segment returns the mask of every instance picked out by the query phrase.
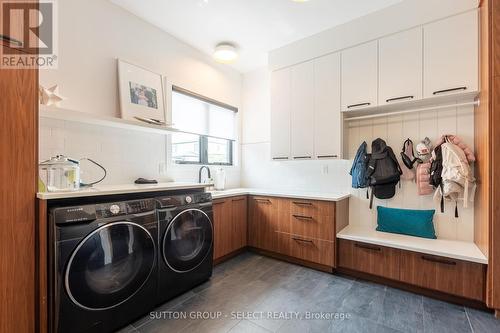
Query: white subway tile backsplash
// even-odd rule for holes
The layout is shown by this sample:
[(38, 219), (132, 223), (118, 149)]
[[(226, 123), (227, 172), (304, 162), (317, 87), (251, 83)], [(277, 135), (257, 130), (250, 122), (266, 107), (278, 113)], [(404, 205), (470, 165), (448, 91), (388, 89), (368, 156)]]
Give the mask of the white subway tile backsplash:
[[(88, 157), (103, 165), (107, 170), (107, 177), (102, 183), (108, 185), (131, 183), (139, 177), (155, 179), (162, 181), (185, 181), (194, 182), (198, 181), (198, 172), (199, 166), (181, 166), (167, 163), (166, 136), (158, 134), (130, 131), (121, 129), (89, 125), (72, 122), (40, 118), (39, 147), (39, 160), (43, 161), (58, 154), (63, 154), (78, 159)], [(87, 162), (82, 162), (82, 181), (87, 182), (99, 179), (103, 173), (100, 169)], [(227, 179), (226, 183), (228, 188), (240, 186), (240, 166), (225, 168)], [(167, 174), (161, 173), (160, 164), (167, 165)], [(214, 174), (217, 167), (211, 167)]]

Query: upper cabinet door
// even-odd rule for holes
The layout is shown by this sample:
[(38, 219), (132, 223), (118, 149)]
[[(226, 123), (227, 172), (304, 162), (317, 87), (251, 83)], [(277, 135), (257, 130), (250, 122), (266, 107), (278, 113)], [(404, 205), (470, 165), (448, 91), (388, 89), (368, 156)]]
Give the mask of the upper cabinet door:
[(378, 41), (374, 41), (343, 51), (342, 54), (342, 111), (354, 110), (369, 107), (377, 106), (378, 90)]
[(418, 28), (399, 33), (379, 40), (379, 105), (391, 104), (411, 100), (417, 100), (422, 98), (422, 80), (423, 76), (422, 61), (423, 54), (422, 45), (422, 28)]
[(291, 70), (288, 68), (272, 72), (271, 82), (271, 151), (271, 158), (274, 160), (286, 160), (290, 159), (290, 121), (291, 99)]
[(424, 97), (426, 98), (449, 94), (478, 91), (478, 72), (479, 68), (478, 55), (478, 12), (472, 11), (424, 26)]
[(313, 117), (314, 109), (314, 62), (310, 61), (291, 67), (291, 102), (291, 150), (292, 158), (297, 160), (302, 159), (313, 159), (314, 144), (313, 142), (314, 134), (314, 121)]
[(314, 96), (314, 103), (315, 107), (314, 114), (314, 156), (319, 159), (328, 158), (340, 158), (342, 151), (342, 121), (340, 109), (341, 105), (341, 98), (340, 94), (341, 90), (341, 76), (340, 53), (336, 53), (316, 59), (314, 65), (314, 85), (315, 89)]

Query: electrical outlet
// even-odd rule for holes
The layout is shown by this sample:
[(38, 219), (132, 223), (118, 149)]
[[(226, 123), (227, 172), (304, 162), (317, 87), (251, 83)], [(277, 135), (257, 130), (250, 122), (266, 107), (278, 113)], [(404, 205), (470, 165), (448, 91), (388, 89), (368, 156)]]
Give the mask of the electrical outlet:
[(168, 175), (167, 174), (167, 166), (165, 162), (160, 162), (158, 166), (159, 175), (164, 176)]
[(323, 175), (327, 175), (329, 173), (329, 169), (328, 165), (323, 165), (322, 168), (322, 173)]

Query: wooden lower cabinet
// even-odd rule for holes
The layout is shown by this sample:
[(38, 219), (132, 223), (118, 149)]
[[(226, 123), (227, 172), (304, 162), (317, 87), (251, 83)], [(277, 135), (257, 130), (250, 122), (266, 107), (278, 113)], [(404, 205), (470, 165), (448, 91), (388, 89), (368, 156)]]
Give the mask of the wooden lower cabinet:
[(248, 205), (247, 196), (241, 196), (239, 197), (230, 198), (231, 202), (231, 216), (232, 218), (231, 231), (230, 249), (232, 253), (237, 250), (247, 246), (247, 240), (248, 236), (247, 232), (248, 228), (247, 217)]
[(247, 246), (247, 200), (246, 196), (237, 197), (217, 200), (213, 202), (214, 227), (214, 260), (219, 259), (242, 248)]
[(401, 251), (401, 263), (400, 280), (410, 284), (458, 296), (481, 301), (485, 299), (485, 282), (486, 266), (479, 264), (423, 254), (405, 251)]
[(398, 280), (400, 271), (400, 255), (399, 250), (390, 248), (339, 239), (338, 242), (338, 266), (391, 279)]
[(277, 232), (279, 229), (279, 212), (278, 208), (280, 204), (280, 199), (276, 198), (260, 197), (250, 197), (249, 202), (249, 212), (248, 235), (248, 242), (250, 246), (268, 251), (277, 252), (278, 248), (277, 239), (278, 239)]
[(338, 239), (338, 267), (358, 271), (420, 287), (474, 300), (485, 301), (486, 273), (486, 266), (481, 264), (413, 252), (348, 240)]
[[(282, 198), (252, 196), (249, 200), (249, 245), (255, 248), (273, 252), (303, 261), (330, 267), (335, 267), (335, 242), (337, 215), (336, 203), (332, 202), (312, 200), (302, 200)], [(348, 209), (348, 204), (342, 204), (343, 209)]]

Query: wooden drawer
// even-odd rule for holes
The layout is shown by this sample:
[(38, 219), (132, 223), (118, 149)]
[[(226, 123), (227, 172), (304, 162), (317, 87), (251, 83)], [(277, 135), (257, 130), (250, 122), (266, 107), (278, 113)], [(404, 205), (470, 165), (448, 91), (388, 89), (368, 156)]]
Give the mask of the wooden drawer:
[(290, 212), (292, 215), (309, 216), (315, 217), (322, 216), (335, 216), (335, 203), (333, 202), (309, 200), (290, 199)]
[(399, 278), (400, 266), (400, 251), (395, 249), (374, 245), (346, 240), (340, 239), (338, 241), (338, 266), (391, 279), (398, 280)]
[(335, 241), (335, 216), (330, 216), (318, 215), (314, 216), (314, 214), (308, 215), (299, 215), (294, 213), (290, 217), (290, 233), (296, 235), (303, 236), (303, 237), (319, 239), (331, 241)]
[(401, 258), (401, 270), (400, 277), (401, 281), (418, 286), (435, 290), (471, 299), (483, 301), (485, 297), (485, 265), (418, 253), (405, 251), (402, 251)]
[(280, 253), (288, 256), (323, 265), (331, 267), (334, 267), (334, 242), (319, 240), (300, 236), (281, 233), (278, 233), (278, 245)]

